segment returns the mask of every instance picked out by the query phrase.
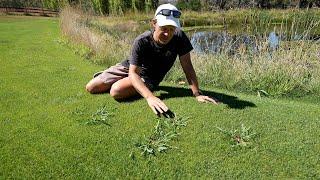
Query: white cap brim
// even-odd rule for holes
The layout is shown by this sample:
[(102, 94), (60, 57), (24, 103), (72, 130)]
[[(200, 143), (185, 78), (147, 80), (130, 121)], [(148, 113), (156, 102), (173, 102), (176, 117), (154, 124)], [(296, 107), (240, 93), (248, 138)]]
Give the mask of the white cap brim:
[(169, 25), (174, 26), (178, 28), (182, 27), (180, 25), (179, 19), (177, 18), (175, 18), (171, 16), (157, 15), (156, 17), (158, 25), (161, 26), (165, 26)]

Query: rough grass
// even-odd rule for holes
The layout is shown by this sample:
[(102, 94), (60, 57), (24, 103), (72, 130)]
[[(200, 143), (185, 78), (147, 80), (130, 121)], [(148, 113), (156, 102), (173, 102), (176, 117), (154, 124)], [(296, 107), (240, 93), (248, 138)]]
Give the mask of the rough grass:
[(91, 16), (88, 15), (67, 6), (60, 14), (60, 25), (61, 31), (65, 37), (63, 41), (67, 43), (71, 40), (71, 46), (75, 43), (83, 45), (89, 48), (83, 55), (88, 58), (94, 59), (94, 62), (98, 64), (111, 65), (118, 61), (127, 57), (130, 51), (130, 43), (129, 43), (132, 38), (122, 38), (118, 37), (116, 31), (110, 28), (107, 29), (95, 24), (96, 20)]
[[(204, 88), (208, 94), (219, 98), (223, 103), (217, 106), (197, 103), (186, 87), (169, 84), (162, 84), (161, 90), (156, 92), (177, 115), (184, 118), (189, 117), (187, 126), (182, 129), (178, 138), (169, 143), (178, 149), (171, 149), (165, 153), (159, 153), (155, 156), (141, 156), (139, 150), (134, 145), (150, 135), (158, 121), (143, 99), (120, 103), (115, 101), (108, 94), (92, 95), (85, 92), (84, 87), (93, 72), (105, 68), (86, 61), (60, 42), (58, 19), (50, 18), (1, 16), (0, 21), (0, 64), (1, 68), (0, 75), (0, 175), (1, 179), (56, 179), (131, 178), (136, 179), (219, 178), (238, 178), (245, 179), (268, 178), (320, 178), (319, 153), (320, 144), (319, 137), (319, 97), (310, 96), (311, 100), (305, 99), (303, 101), (263, 98), (208, 88)], [(233, 146), (233, 142), (218, 129), (231, 130), (239, 129), (242, 123), (258, 134), (251, 142), (251, 146)], [(109, 124), (86, 124), (90, 121), (100, 118)], [(133, 160), (132, 153), (136, 156)]]
[[(271, 55), (266, 53), (257, 55), (243, 55), (239, 57), (223, 55), (218, 56), (193, 53), (193, 64), (198, 73), (201, 84), (218, 86), (223, 88), (248, 92), (256, 92), (260, 90), (267, 91), (268, 95), (277, 96), (304, 96), (308, 94), (318, 94), (320, 85), (320, 76), (319, 71), (320, 65), (318, 61), (317, 48), (318, 47), (312, 44), (297, 46), (297, 51), (285, 51), (275, 52)], [(177, 62), (174, 68), (167, 77), (167, 81), (177, 82), (185, 79), (180, 66)], [(308, 51), (302, 50), (304, 49), (308, 49)]]

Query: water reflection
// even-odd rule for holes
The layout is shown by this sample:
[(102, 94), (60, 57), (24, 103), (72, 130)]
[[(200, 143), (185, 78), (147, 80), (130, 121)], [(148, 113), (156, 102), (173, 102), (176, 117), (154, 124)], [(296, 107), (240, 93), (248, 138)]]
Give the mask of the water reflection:
[(279, 36), (277, 36), (275, 32), (271, 32), (268, 37), (268, 45), (271, 50), (276, 50), (279, 46)]
[(233, 35), (229, 34), (225, 31), (216, 32), (210, 31), (204, 31), (200, 32), (196, 32), (192, 34), (190, 39), (195, 51), (199, 53), (221, 53), (223, 52), (233, 56), (236, 53), (256, 53), (263, 49), (267, 50), (271, 52), (278, 49), (281, 41), (285, 41), (304, 40), (308, 39), (311, 40), (317, 40), (320, 36), (315, 35), (307, 37), (300, 35), (288, 36), (290, 35), (280, 35), (273, 31), (268, 34), (264, 35), (249, 35), (243, 34)]
[(258, 46), (257, 46), (255, 38), (253, 36), (245, 35), (230, 35), (226, 32), (224, 31), (222, 32), (197, 32), (193, 34), (191, 38), (191, 42), (196, 52), (213, 53), (219, 53), (226, 52), (229, 54), (234, 54), (236, 51), (241, 50), (249, 49), (255, 52), (258, 50)]

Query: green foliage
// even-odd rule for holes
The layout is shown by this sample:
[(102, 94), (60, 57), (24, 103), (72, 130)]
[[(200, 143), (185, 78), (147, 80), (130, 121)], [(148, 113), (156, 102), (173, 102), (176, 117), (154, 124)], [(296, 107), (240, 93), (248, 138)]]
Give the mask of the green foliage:
[[(60, 10), (67, 5), (70, 5), (78, 7), (87, 12), (93, 13), (99, 15), (106, 15), (110, 14), (115, 15), (122, 15), (128, 12), (135, 12), (139, 11), (144, 12), (152, 12), (156, 9), (159, 4), (159, 0), (88, 0), (90, 1), (84, 0), (27, 0), (29, 1), (21, 0), (12, 0), (8, 1), (0, 1), (0, 6), (3, 7), (42, 7), (51, 9), (56, 10)], [(185, 10), (189, 10), (198, 11), (203, 10), (208, 11), (220, 9), (248, 8), (287, 8), (296, 7), (305, 8), (315, 6), (320, 7), (320, 0), (303, 0), (295, 1), (283, 0), (256, 1), (248, 0), (232, 0), (228, 1), (224, 0), (179, 0), (176, 5), (180, 9)]]
[(111, 0), (110, 3), (110, 13), (116, 15), (123, 15), (123, 5), (121, 0)]
[(176, 5), (178, 9), (185, 10), (190, 10), (197, 11), (201, 10), (201, 4), (200, 0), (194, 0), (186, 1), (182, 0), (184, 1), (178, 1), (177, 5)]
[(64, 7), (69, 4), (68, 0), (45, 0), (41, 1), (43, 2), (43, 7), (50, 9), (58, 10)]
[(1, 1), (0, 2), (0, 7), (15, 7), (19, 8), (28, 7), (42, 7), (43, 3), (43, 1), (41, 0), (26, 0), (28, 1), (24, 0), (3, 0)]
[(93, 8), (94, 8), (94, 12), (95, 12), (100, 15), (105, 14), (109, 13), (108, 12), (108, 1), (100, 0), (92, 0)]
[(13, 0), (11, 1), (1, 1), (0, 4), (1, 7), (17, 7), (21, 8), (26, 7), (41, 7), (56, 10), (60, 10), (66, 6), (69, 5), (81, 8), (82, 10), (99, 15), (105, 15), (109, 14), (116, 15), (122, 15), (129, 10), (134, 12), (139, 11), (150, 12), (154, 10), (154, 8), (158, 6), (158, 2), (150, 0), (89, 0), (91, 1), (83, 0), (30, 0), (26, 1), (22, 0)]
[(138, 1), (134, 0), (131, 0), (131, 8), (135, 13), (137, 11), (137, 7), (136, 2)]

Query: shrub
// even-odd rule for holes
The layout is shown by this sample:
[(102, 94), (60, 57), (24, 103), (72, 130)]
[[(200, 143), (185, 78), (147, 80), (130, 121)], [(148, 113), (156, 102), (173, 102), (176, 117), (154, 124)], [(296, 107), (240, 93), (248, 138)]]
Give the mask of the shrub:
[(176, 6), (177, 6), (178, 9), (187, 10), (187, 9), (190, 10), (197, 11), (201, 10), (201, 4), (200, 0), (192, 0), (188, 1), (179, 1)]

